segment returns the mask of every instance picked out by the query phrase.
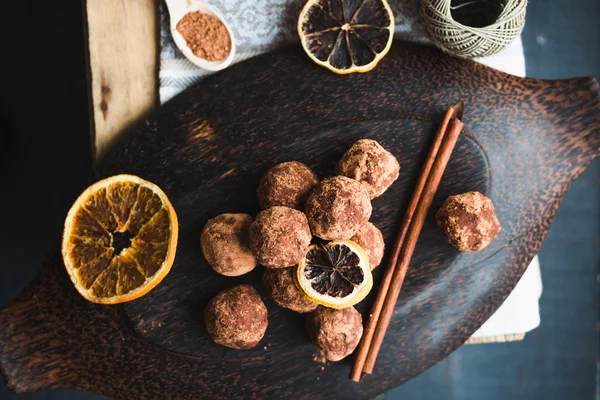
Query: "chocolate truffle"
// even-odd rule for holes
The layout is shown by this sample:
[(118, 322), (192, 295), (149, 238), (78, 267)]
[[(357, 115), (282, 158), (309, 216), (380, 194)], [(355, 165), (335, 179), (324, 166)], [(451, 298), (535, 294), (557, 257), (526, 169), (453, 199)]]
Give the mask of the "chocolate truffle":
[(367, 190), (357, 181), (341, 175), (325, 179), (313, 191), (306, 202), (306, 214), (313, 234), (325, 240), (344, 240), (349, 239), (369, 220), (372, 210), (371, 204)]
[(207, 222), (201, 234), (200, 241), (203, 254), (209, 264), (216, 272), (226, 276), (237, 276), (242, 275), (254, 269), (257, 264), (256, 260), (250, 249), (249, 242), (249, 227), (252, 222), (252, 217), (246, 214), (221, 214)]
[(263, 211), (258, 214), (255, 220), (250, 226), (250, 244), (252, 251), (259, 263), (268, 268), (280, 268), (292, 266), (298, 264), (306, 254), (312, 237), (306, 216), (300, 211), (286, 207), (276, 206)]
[(278, 306), (290, 309), (299, 313), (303, 313), (312, 311), (317, 308), (318, 304), (306, 299), (296, 286), (293, 279), (293, 274), (294, 266), (289, 268), (267, 269), (264, 270), (262, 279), (263, 285), (271, 298)]
[(363, 333), (362, 318), (361, 314), (353, 307), (341, 309), (333, 309), (320, 306), (308, 315), (306, 325), (309, 338), (313, 344), (317, 347), (320, 355), (327, 360), (335, 362), (341, 360), (353, 352), (357, 346)]
[(501, 229), (500, 223), (495, 213), (494, 207), (490, 199), (484, 195), (478, 192), (468, 192), (462, 194), (451, 196), (445, 200), (436, 215), (437, 224), (450, 244), (463, 251), (477, 251), (483, 249), (494, 239)]
[(267, 309), (256, 290), (251, 285), (240, 285), (222, 291), (210, 301), (204, 312), (206, 328), (208, 333), (217, 344), (236, 349), (249, 349), (255, 346), (264, 335), (268, 324), (267, 315)]
[(279, 164), (270, 169), (263, 177), (260, 182), (257, 192), (258, 202), (262, 210), (275, 206), (282, 206), (302, 210), (305, 202), (310, 192), (319, 182), (317, 175), (308, 167), (304, 164), (294, 161)]
[(338, 163), (337, 170), (338, 175), (343, 175), (361, 182), (367, 190), (371, 199), (378, 197), (385, 192), (398, 177), (400, 168), (398, 161), (395, 156), (383, 148), (378, 142), (368, 139), (362, 139), (358, 141), (346, 152)]
[(360, 228), (350, 240), (354, 241), (358, 244), (365, 250), (369, 257), (371, 271), (381, 264), (381, 262), (384, 255), (385, 247), (384, 239), (382, 233), (376, 226), (369, 222), (368, 222)]

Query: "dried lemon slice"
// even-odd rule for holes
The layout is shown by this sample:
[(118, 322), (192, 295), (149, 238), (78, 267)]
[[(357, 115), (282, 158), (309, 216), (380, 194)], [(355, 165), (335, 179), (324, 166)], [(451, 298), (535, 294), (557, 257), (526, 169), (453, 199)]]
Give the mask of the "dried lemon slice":
[(294, 276), (296, 284), (307, 299), (327, 307), (339, 309), (354, 305), (363, 300), (372, 288), (372, 277), (368, 255), (358, 244), (348, 240), (342, 241), (333, 241), (323, 245), (319, 244), (311, 245), (307, 254), (299, 265)]
[(167, 275), (174, 261), (178, 236), (178, 225), (176, 213), (164, 192), (154, 184), (132, 175), (117, 175), (100, 181), (87, 188), (74, 203), (66, 218), (63, 236), (62, 253), (65, 266), (70, 277), (79, 293), (88, 300), (95, 303), (114, 304), (129, 301), (142, 296), (150, 291)]
[(366, 72), (372, 70), (387, 53), (391, 47), (395, 25), (392, 11), (386, 0), (309, 0), (301, 12), (298, 22), (298, 30), (302, 45), (305, 51), (314, 62), (329, 69), (337, 74), (347, 74), (355, 72)]

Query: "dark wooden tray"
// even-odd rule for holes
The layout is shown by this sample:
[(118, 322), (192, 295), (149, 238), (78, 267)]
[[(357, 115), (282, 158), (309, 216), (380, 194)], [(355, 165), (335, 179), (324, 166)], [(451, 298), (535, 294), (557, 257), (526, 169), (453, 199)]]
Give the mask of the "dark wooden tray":
[[(541, 244), (568, 186), (600, 152), (600, 97), (598, 85), (591, 77), (552, 82), (514, 77), (469, 61), (454, 59), (431, 48), (396, 41), (389, 55), (371, 73), (340, 77), (312, 64), (298, 47), (252, 59), (205, 80), (167, 103), (134, 129), (100, 162), (95, 179), (122, 172), (137, 174), (160, 185), (170, 197), (180, 218), (180, 240), (175, 264), (169, 276), (149, 295), (125, 305), (103, 306), (89, 303), (77, 294), (67, 276), (58, 250), (51, 255), (37, 280), (0, 313), (0, 367), (10, 388), (17, 392), (61, 388), (85, 389), (115, 398), (369, 398), (411, 378), (458, 348), (499, 306), (514, 287)], [(268, 300), (269, 328), (260, 345), (250, 351), (236, 351), (213, 344), (203, 329), (202, 311), (208, 300), (221, 289), (246, 281), (260, 288), (260, 269), (240, 278), (225, 278), (214, 273), (203, 260), (199, 244), (200, 231), (208, 218), (223, 212), (258, 212), (254, 194), (260, 176), (273, 164), (291, 159), (308, 163), (323, 177), (332, 173), (335, 161), (359, 137), (373, 137), (397, 155), (401, 164), (401, 177), (385, 195), (375, 200), (373, 221), (382, 228), (388, 245), (398, 226), (430, 141), (447, 106), (465, 98), (465, 131), (456, 148), (432, 208), (432, 214), (446, 195), (475, 189), (488, 194), (494, 201), (504, 229), (491, 246), (479, 253), (460, 253), (449, 246), (428, 218), (374, 374), (357, 384), (347, 380), (352, 358), (323, 367), (312, 360), (314, 349), (305, 336), (302, 316), (276, 307)], [(373, 294), (358, 307), (366, 313)], [(376, 285), (383, 274), (382, 267), (375, 272)]]

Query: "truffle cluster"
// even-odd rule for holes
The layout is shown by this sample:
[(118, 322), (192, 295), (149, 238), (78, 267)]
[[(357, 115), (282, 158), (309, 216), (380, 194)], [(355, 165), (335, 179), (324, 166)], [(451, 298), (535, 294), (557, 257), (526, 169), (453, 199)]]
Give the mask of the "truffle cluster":
[[(276, 305), (301, 313), (308, 313), (306, 326), (311, 340), (317, 347), (323, 358), (330, 361), (339, 361), (355, 350), (362, 334), (362, 317), (353, 307), (337, 310), (319, 306), (306, 298), (294, 281), (295, 266), (305, 258), (314, 235), (325, 240), (352, 240), (365, 249), (372, 269), (381, 263), (385, 247), (382, 233), (369, 221), (372, 211), (371, 199), (381, 195), (398, 178), (399, 164), (395, 157), (373, 140), (360, 140), (349, 149), (336, 166), (338, 175), (321, 181), (309, 167), (297, 161), (284, 162), (269, 169), (260, 181), (257, 191), (257, 198), (261, 211), (253, 221), (251, 216), (244, 214), (222, 214), (208, 221), (201, 234), (201, 247), (208, 264), (218, 273), (228, 276), (239, 276), (251, 271), (259, 264), (264, 267), (262, 283), (268, 295)], [(215, 342), (236, 349), (248, 349), (254, 347), (264, 335), (267, 325), (267, 310), (256, 290), (248, 285), (240, 285), (223, 291), (210, 301), (205, 310), (206, 329)]]
[(490, 199), (484, 195), (478, 192), (467, 192), (462, 194), (451, 196), (445, 200), (436, 215), (436, 222), (450, 244), (463, 251), (478, 251), (488, 246), (491, 242), (501, 230), (501, 225), (496, 215), (494, 207)]

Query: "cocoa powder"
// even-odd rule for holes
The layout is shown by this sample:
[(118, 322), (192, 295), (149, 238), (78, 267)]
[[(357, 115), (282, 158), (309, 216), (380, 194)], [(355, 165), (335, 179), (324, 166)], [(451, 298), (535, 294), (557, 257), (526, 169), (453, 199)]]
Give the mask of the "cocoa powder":
[(224, 59), (228, 56), (231, 49), (231, 39), (227, 29), (222, 21), (210, 15), (198, 11), (194, 11), (186, 14), (178, 23), (176, 28), (186, 42), (188, 46), (197, 57), (210, 61), (219, 61)]

